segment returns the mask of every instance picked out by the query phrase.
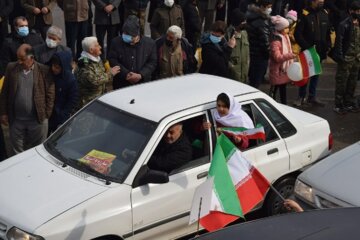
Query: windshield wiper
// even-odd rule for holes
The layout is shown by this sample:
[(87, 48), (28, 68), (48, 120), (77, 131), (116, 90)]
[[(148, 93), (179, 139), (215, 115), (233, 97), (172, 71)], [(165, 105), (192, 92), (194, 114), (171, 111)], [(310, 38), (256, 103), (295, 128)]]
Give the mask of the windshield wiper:
[(95, 176), (96, 177), (100, 179), (102, 179), (106, 181), (105, 184), (110, 186), (111, 182), (106, 175), (100, 173), (85, 163), (78, 161), (80, 160), (74, 159), (69, 159), (73, 162), (82, 170), (85, 172), (89, 172), (90, 174)]
[(51, 154), (52, 154), (58, 159), (63, 162), (63, 163), (62, 167), (64, 168), (68, 166), (69, 164), (69, 160), (65, 157), (62, 155), (60, 151), (56, 149), (54, 145), (49, 143), (48, 141), (46, 144), (45, 142), (45, 148), (46, 146)]

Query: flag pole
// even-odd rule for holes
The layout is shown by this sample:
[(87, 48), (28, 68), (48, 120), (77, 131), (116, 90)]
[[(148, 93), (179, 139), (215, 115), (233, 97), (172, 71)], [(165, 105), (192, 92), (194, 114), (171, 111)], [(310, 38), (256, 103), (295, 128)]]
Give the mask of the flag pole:
[(200, 198), (199, 209), (198, 216), (197, 227), (197, 231), (196, 236), (199, 236), (200, 226), (200, 219), (201, 213), (202, 201), (202, 197)]
[(285, 199), (278, 191), (271, 183), (270, 186), (270, 187), (275, 193), (276, 194), (280, 197), (282, 201), (285, 201)]

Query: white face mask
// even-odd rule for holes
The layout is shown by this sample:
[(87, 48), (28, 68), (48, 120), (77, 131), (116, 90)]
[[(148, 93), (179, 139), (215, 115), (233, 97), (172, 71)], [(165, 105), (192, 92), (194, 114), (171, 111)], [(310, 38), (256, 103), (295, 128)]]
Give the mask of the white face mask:
[(46, 38), (46, 45), (50, 48), (56, 48), (58, 44), (59, 43), (51, 39), (47, 38)]
[(172, 7), (174, 4), (174, 0), (165, 0), (164, 3), (167, 7)]
[(267, 8), (265, 11), (266, 14), (269, 15), (271, 14), (272, 10), (272, 8)]

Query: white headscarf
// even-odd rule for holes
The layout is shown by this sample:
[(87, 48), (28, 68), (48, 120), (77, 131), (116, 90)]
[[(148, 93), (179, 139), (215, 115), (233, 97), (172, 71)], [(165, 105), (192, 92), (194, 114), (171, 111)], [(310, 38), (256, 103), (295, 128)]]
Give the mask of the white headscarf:
[(255, 128), (253, 122), (246, 112), (242, 110), (241, 105), (240, 103), (236, 102), (235, 98), (226, 93), (230, 101), (229, 113), (225, 116), (220, 116), (217, 110), (217, 109), (212, 110), (212, 114), (214, 118), (215, 121), (222, 125), (226, 127), (243, 127), (249, 129)]

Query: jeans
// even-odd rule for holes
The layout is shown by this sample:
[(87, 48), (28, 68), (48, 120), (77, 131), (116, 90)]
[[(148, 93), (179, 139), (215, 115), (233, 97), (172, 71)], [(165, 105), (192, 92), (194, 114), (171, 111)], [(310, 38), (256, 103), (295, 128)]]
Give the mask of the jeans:
[(65, 21), (65, 30), (66, 34), (67, 46), (71, 49), (73, 56), (73, 58), (78, 59), (80, 56), (82, 49), (82, 45), (81, 43), (83, 39), (87, 36), (87, 34), (88, 28), (87, 30), (88, 21), (76, 22), (71, 22)]
[[(310, 78), (308, 83), (307, 84), (299, 88), (299, 96), (300, 98), (304, 98), (306, 97), (307, 85), (309, 84), (309, 97), (311, 98), (315, 98), (316, 96), (316, 90), (319, 78), (319, 75), (315, 75)], [(309, 83), (310, 82), (310, 85)]]
[(268, 60), (267, 58), (259, 57), (250, 57), (249, 79), (250, 86), (257, 88), (259, 88), (259, 87), (263, 80), (267, 70), (268, 64)]

